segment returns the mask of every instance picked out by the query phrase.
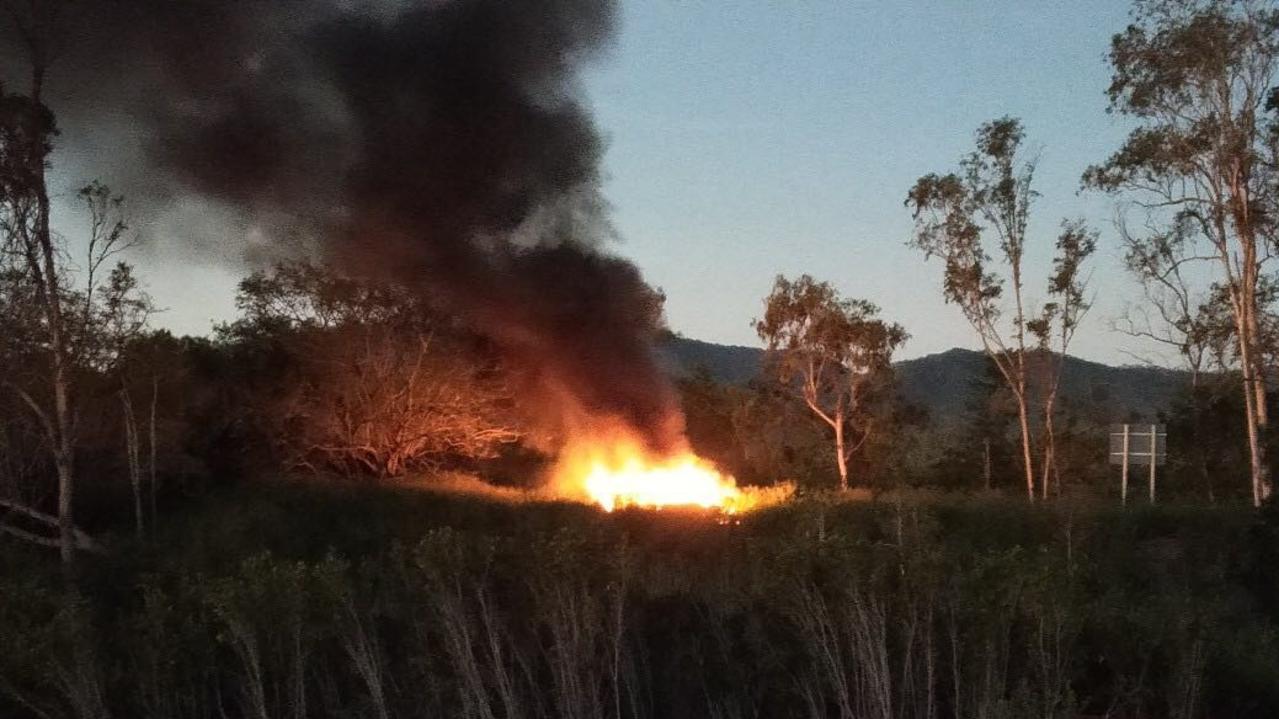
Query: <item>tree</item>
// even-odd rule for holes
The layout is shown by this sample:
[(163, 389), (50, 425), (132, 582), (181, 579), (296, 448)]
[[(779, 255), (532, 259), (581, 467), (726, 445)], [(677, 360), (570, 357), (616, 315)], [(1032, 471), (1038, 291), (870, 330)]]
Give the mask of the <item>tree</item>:
[[(56, 519), (28, 507), (10, 506), (11, 510), (57, 527), (57, 544), (64, 566), (71, 567), (76, 549), (87, 546), (74, 523), (75, 429), (71, 358), (58, 246), (50, 226), (50, 198), (45, 174), (57, 129), (52, 112), (43, 104), (43, 88), (51, 53), (45, 31), (62, 3), (33, 3), (25, 12), (12, 8), (10, 15), (26, 44), (29, 66), (30, 87), (28, 95), (6, 93), (0, 87), (0, 224), (8, 253), (16, 254), (34, 289), (41, 322), (47, 332), (50, 403), (42, 403), (27, 389), (13, 387), (40, 422), (48, 438), (58, 480)], [(30, 534), (27, 539), (55, 543)], [(21, 531), (10, 527), (11, 534)]]
[[(144, 534), (145, 524), (142, 493), (143, 473), (141, 458), (142, 439), (128, 376), (128, 345), (142, 333), (153, 310), (149, 297), (141, 291), (129, 265), (120, 262), (110, 273), (99, 307), (91, 301), (87, 304), (86, 316), (98, 315), (94, 323), (98, 334), (91, 346), (98, 348), (99, 361), (105, 363), (101, 370), (118, 385), (118, 395), (121, 404), (127, 465), (134, 502), (135, 534), (140, 540)], [(155, 444), (156, 404), (158, 381), (152, 381), (149, 419), (150, 459), (148, 472), (154, 493), (156, 448)], [(92, 282), (85, 294), (91, 298), (94, 287)]]
[(769, 352), (769, 366), (781, 384), (797, 386), (806, 406), (833, 430), (840, 488), (848, 489), (848, 461), (872, 434), (873, 420), (868, 410), (878, 385), (882, 385), (891, 371), (892, 353), (909, 337), (901, 326), (878, 319), (879, 308), (865, 300), (842, 298), (831, 285), (804, 275), (793, 282), (779, 275), (765, 303), (764, 318), (753, 323)]
[(293, 264), (254, 274), (241, 283), (237, 302), (244, 317), (219, 331), (225, 341), (277, 348), (287, 377), (251, 401), (269, 438), (289, 464), (383, 477), (399, 476), (410, 469), (452, 458), (485, 459), (523, 436), (522, 424), (516, 418), (506, 376), (484, 342), (407, 291), (345, 278), (321, 266)]
[(25, 51), (30, 76), (27, 95), (0, 88), (0, 270), (9, 278), (3, 289), (16, 294), (5, 303), (8, 327), (21, 332), (25, 355), (44, 368), (38, 381), (19, 381), (12, 372), (0, 381), (36, 419), (51, 457), (57, 479), (56, 512), (53, 516), (12, 498), (0, 499), (0, 505), (15, 515), (57, 532), (57, 539), (4, 522), (0, 530), (42, 545), (57, 547), (69, 578), (76, 550), (101, 548), (75, 524), (76, 455), (83, 376), (101, 368), (97, 360), (112, 354), (107, 335), (123, 328), (110, 326), (112, 315), (122, 319), (141, 297), (129, 266), (120, 264), (110, 273), (107, 296), (96, 296), (105, 262), (129, 246), (119, 211), (122, 201), (96, 182), (79, 193), (92, 215), (87, 258), (79, 289), (62, 238), (52, 230), (50, 196), (46, 173), (58, 131), (53, 112), (44, 104), (43, 88), (54, 52), (52, 39), (65, 2), (4, 2), (3, 17)]
[[(83, 270), (83, 288), (74, 298), (78, 311), (70, 334), (74, 361), (81, 371), (99, 376), (114, 387), (120, 403), (126, 465), (132, 491), (136, 536), (140, 539), (144, 532), (145, 518), (142, 495), (143, 471), (141, 459), (142, 445), (141, 433), (128, 378), (129, 344), (142, 335), (155, 308), (129, 264), (118, 261), (108, 269), (108, 263), (137, 244), (124, 217), (124, 200), (99, 181), (95, 181), (77, 191), (77, 198), (82, 202), (89, 217), (86, 258)], [(150, 467), (147, 473), (154, 481), (155, 436), (151, 432)], [(156, 405), (152, 400), (149, 425), (154, 427)]]
[(1085, 187), (1129, 195), (1160, 224), (1141, 244), (1152, 249), (1173, 231), (1191, 233), (1205, 241), (1206, 256), (1218, 266), (1218, 281), (1226, 293), (1234, 327), (1243, 392), (1253, 498), (1257, 505), (1272, 493), (1264, 452), (1268, 419), (1259, 296), (1264, 270), (1276, 232), (1276, 144), (1272, 142), (1275, 123), (1265, 117), (1279, 55), (1279, 10), (1256, 0), (1140, 0), (1135, 7), (1132, 24), (1113, 37), (1108, 55), (1113, 74), (1108, 92), (1110, 110), (1132, 117), (1139, 123), (1118, 150), (1102, 164), (1088, 168), (1082, 179)]
[(1047, 500), (1052, 482), (1060, 477), (1057, 462), (1057, 439), (1055, 417), (1063, 366), (1071, 342), (1083, 318), (1091, 307), (1091, 301), (1086, 295), (1087, 278), (1082, 274), (1083, 265), (1096, 249), (1097, 236), (1080, 221), (1066, 221), (1057, 242), (1052, 274), (1048, 283), (1048, 294), (1052, 299), (1044, 305), (1039, 317), (1029, 322), (1026, 328), (1037, 338), (1042, 377), (1039, 391), (1043, 408), (1043, 459), (1041, 479), (1041, 497)]
[(1197, 387), (1218, 352), (1214, 351), (1204, 295), (1188, 275), (1187, 268), (1194, 262), (1208, 259), (1198, 253), (1194, 245), (1195, 233), (1193, 226), (1183, 221), (1164, 228), (1148, 221), (1141, 231), (1133, 231), (1122, 211), (1116, 224), (1124, 250), (1125, 267), (1142, 288), (1141, 304), (1128, 309), (1114, 324), (1114, 329), (1132, 337), (1148, 341), (1172, 350), (1189, 373), (1191, 387)]
[[(1026, 306), (1023, 267), (1029, 210), (1036, 193), (1031, 186), (1036, 162), (1018, 157), (1024, 134), (1020, 121), (1006, 117), (983, 124), (977, 132), (977, 149), (961, 161), (959, 173), (921, 176), (905, 199), (916, 220), (911, 244), (924, 252), (926, 257), (939, 256), (945, 261), (943, 291), (946, 302), (958, 305), (1006, 383), (1016, 402), (1027, 496), (1035, 500), (1035, 473), (1029, 405), (1031, 384), (1027, 338), (1028, 331), (1046, 338), (1053, 320), (1061, 321), (1063, 330), (1077, 320), (1082, 306), (1082, 292), (1070, 315), (1064, 303), (1038, 314)], [(1086, 231), (1068, 226), (1059, 243), (1075, 255), (1060, 255), (1056, 274), (1069, 267), (1068, 283), (1077, 280), (1078, 264), (1091, 250), (1084, 240)], [(1004, 278), (988, 269), (992, 259), (984, 247), (983, 234), (994, 234), (1008, 275)], [(1002, 326), (1004, 289), (1011, 289), (1012, 303), (1011, 328)]]
[[(125, 235), (126, 226), (118, 214), (123, 202), (100, 183), (94, 183), (79, 193), (91, 216), (83, 274), (73, 279), (64, 247), (56, 245), (58, 282), (52, 288), (61, 311), (61, 344), (55, 343), (47, 302), (40, 299), (45, 289), (40, 272), (34, 272), (27, 259), (30, 255), (20, 228), (8, 233), (3, 273), (6, 280), (0, 284), (0, 322), (7, 330), (0, 346), (0, 354), (13, 361), (1, 384), (21, 401), (24, 410), (33, 416), (58, 469), (62, 451), (55, 420), (59, 385), (51, 382), (49, 368), (60, 346), (64, 364), (64, 381), (73, 419), (68, 432), (72, 457), (84, 441), (84, 425), (93, 423), (93, 396), (102, 381), (118, 386), (125, 413), (123, 425), (127, 457), (136, 461), (139, 450), (136, 422), (123, 381), (126, 345), (143, 332), (153, 307), (129, 265), (119, 261), (103, 276), (106, 262), (133, 244)], [(8, 492), (0, 502), (14, 513), (49, 527), (57, 527), (57, 518), (33, 509), (39, 501), (19, 506), (19, 492)], [(130, 476), (134, 489), (137, 523), (141, 534), (140, 463), (132, 460)], [(0, 530), (43, 544), (58, 545), (60, 541), (29, 533), (15, 525), (2, 524)], [(73, 528), (73, 542), (83, 548), (90, 547), (89, 536)], [(60, 471), (58, 497), (63, 497), (64, 476)]]
[[(1140, 231), (1131, 230), (1125, 212), (1121, 212), (1116, 224), (1125, 250), (1125, 266), (1142, 288), (1141, 303), (1128, 309), (1113, 325), (1117, 331), (1174, 351), (1188, 374), (1186, 397), (1178, 405), (1170, 424), (1187, 437), (1206, 437), (1213, 427), (1200, 423), (1212, 420), (1221, 403), (1216, 395), (1223, 378), (1207, 374), (1213, 370), (1230, 371), (1235, 365), (1231, 344), (1237, 347), (1228, 299), (1220, 287), (1200, 288), (1192, 279), (1193, 264), (1213, 259), (1202, 254), (1197, 245), (1199, 238), (1195, 223), (1182, 218), (1170, 223), (1160, 223), (1156, 213), (1149, 213)], [(1194, 441), (1187, 445), (1189, 456), (1210, 501), (1215, 501), (1213, 474), (1220, 471), (1220, 465), (1211, 468), (1206, 442)]]

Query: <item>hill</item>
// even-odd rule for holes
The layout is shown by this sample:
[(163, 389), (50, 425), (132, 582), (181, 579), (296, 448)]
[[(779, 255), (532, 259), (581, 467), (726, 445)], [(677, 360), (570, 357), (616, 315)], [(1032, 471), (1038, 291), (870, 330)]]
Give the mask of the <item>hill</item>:
[[(1065, 402), (1097, 406), (1117, 421), (1134, 413), (1152, 419), (1158, 411), (1166, 409), (1187, 380), (1184, 372), (1162, 368), (1141, 366), (1113, 366), (1068, 356), (1063, 371), (1061, 396)], [(941, 422), (960, 421), (979, 395), (987, 366), (984, 353), (954, 347), (947, 351), (899, 362), (895, 365), (901, 394), (906, 400), (927, 410), (930, 416)], [(744, 385), (759, 374), (764, 352), (758, 348), (717, 344), (673, 335), (660, 349), (664, 365), (674, 376), (686, 376), (703, 366), (717, 381)]]

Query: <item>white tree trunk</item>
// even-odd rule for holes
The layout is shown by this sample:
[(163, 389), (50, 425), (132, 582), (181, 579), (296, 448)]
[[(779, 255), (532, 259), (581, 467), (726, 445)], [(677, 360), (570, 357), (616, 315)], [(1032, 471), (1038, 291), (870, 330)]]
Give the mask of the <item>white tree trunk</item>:
[(1027, 404), (1024, 390), (1017, 394), (1018, 411), (1020, 432), (1023, 452), (1023, 462), (1028, 498), (1032, 503), (1035, 499), (1035, 482), (1032, 449), (1032, 443)]
[(840, 490), (844, 491), (848, 489), (848, 480), (847, 459), (845, 447), (844, 426), (844, 419), (842, 414), (836, 414), (834, 425), (836, 444), (837, 463), (839, 474)]

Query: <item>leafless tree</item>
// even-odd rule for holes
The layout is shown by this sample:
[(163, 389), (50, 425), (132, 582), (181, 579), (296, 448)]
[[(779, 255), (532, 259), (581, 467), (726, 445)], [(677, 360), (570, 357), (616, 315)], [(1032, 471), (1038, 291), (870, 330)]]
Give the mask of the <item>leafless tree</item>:
[(269, 411), (276, 436), (297, 464), (349, 468), (354, 466), (374, 476), (393, 477), (433, 459), (449, 456), (486, 458), (502, 445), (515, 441), (521, 436), (510, 408), (510, 399), (494, 367), (473, 364), (473, 357), (443, 337), (406, 334), (388, 328), (359, 326), (339, 331), (316, 332), (301, 340), (311, 348), (302, 358), (302, 376), (273, 403)]
[(321, 467), (388, 477), (445, 457), (484, 458), (523, 436), (506, 376), (484, 344), (403, 290), (352, 280), (321, 266), (294, 264), (255, 274), (242, 283), (238, 299), (244, 318), (223, 332), (241, 338), (272, 337), (288, 353), (295, 372), (289, 383), (259, 402), (260, 417), (288, 460), (299, 466)]

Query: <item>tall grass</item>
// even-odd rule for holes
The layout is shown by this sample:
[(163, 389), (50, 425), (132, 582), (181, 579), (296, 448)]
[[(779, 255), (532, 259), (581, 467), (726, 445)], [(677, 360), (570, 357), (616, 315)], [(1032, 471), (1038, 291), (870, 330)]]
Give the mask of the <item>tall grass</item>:
[(973, 718), (1279, 716), (1279, 611), (1262, 603), (1250, 557), (1271, 556), (1254, 544), (1272, 536), (1247, 512), (1168, 509), (1126, 513), (1086, 508), (1031, 509), (998, 501), (796, 502), (721, 524), (699, 513), (591, 512), (555, 505), (441, 506), (439, 497), (398, 503), (281, 496), (258, 501), (306, 504), (329, 541), (291, 542), (275, 534), (302, 531), (307, 523), (280, 526), (273, 509), (256, 508), (257, 523), (212, 562), (206, 550), (98, 567), (78, 601), (60, 594), (55, 576), (7, 570), (0, 580), (0, 713), (7, 717), (256, 717), (474, 717), (478, 719), (745, 717), (871, 719), (969, 717)]

